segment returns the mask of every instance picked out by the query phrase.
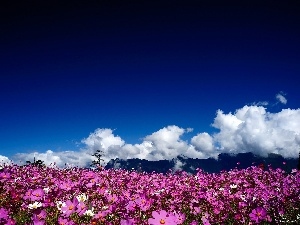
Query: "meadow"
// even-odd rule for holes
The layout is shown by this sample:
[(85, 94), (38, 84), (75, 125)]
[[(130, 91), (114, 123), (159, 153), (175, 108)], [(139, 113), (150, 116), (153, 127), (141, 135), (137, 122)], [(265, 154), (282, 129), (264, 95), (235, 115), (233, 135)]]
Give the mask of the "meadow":
[(53, 165), (47, 167), (28, 165), (23, 166), (13, 165), (4, 165), (0, 171), (0, 224), (69, 225), (82, 224), (103, 225), (161, 225), (175, 225), (179, 224), (188, 225), (203, 225), (276, 224), (298, 224), (300, 220), (300, 171), (295, 169), (289, 174), (282, 170), (269, 168), (265, 170), (257, 166), (252, 166), (246, 169), (235, 169), (210, 174), (198, 169), (196, 174), (192, 175), (185, 172), (171, 172), (166, 174), (129, 171), (118, 169), (104, 169), (100, 167), (96, 170), (85, 169), (76, 167), (68, 167), (61, 169)]

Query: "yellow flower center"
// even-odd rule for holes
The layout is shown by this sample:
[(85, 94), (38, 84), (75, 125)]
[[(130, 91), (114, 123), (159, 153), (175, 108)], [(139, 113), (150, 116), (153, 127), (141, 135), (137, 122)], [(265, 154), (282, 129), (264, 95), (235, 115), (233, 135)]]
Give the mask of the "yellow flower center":
[(165, 224), (165, 220), (161, 219), (160, 222), (160, 224)]

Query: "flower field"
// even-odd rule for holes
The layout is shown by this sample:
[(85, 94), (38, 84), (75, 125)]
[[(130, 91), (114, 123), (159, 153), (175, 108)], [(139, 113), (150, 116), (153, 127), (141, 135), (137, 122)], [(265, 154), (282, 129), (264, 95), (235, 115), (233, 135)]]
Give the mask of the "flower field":
[(0, 171), (0, 224), (28, 224), (71, 225), (76, 224), (81, 225), (85, 224), (100, 225), (129, 225), (133, 224), (142, 225), (170, 225), (182, 224), (186, 225), (215, 224), (298, 224), (300, 220), (300, 171), (294, 170), (289, 175), (280, 169), (271, 169), (265, 170), (254, 166), (241, 170), (235, 169), (218, 173), (208, 174), (199, 169), (195, 176), (182, 172), (164, 174), (154, 173), (140, 173), (132, 171), (109, 169), (90, 170), (76, 167), (60, 169), (53, 166), (48, 167), (5, 165)]

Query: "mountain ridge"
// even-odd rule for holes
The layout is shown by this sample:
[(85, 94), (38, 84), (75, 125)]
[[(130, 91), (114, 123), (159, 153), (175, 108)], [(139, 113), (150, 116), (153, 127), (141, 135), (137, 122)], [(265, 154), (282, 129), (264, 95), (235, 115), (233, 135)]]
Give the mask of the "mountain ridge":
[(141, 172), (145, 172), (152, 173), (150, 172), (162, 173), (166, 173), (172, 171), (184, 171), (193, 174), (197, 173), (197, 168), (201, 169), (205, 172), (210, 173), (217, 173), (223, 171), (228, 171), (235, 168), (240, 169), (245, 169), (251, 166), (260, 166), (266, 169), (269, 167), (274, 168), (272, 169), (280, 168), (284, 170), (288, 173), (297, 168), (298, 158), (285, 158), (281, 155), (272, 153), (265, 157), (259, 156), (254, 154), (250, 152), (233, 154), (227, 153), (222, 153), (218, 155), (218, 159), (211, 158), (205, 159), (198, 159), (188, 158), (184, 156), (180, 155), (175, 158), (171, 160), (166, 160), (150, 161), (143, 159), (129, 159), (125, 160), (117, 158), (109, 161), (105, 167), (105, 169), (116, 169), (135, 170)]

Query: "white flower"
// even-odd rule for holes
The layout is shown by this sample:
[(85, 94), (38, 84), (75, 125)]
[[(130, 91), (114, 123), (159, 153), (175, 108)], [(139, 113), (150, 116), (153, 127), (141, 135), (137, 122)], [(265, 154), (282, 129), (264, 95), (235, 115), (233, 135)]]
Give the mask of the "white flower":
[(88, 196), (84, 193), (81, 194), (77, 196), (76, 197), (79, 202), (83, 202), (87, 200), (88, 198)]
[(220, 191), (223, 191), (225, 189), (223, 188), (219, 188)]
[(233, 184), (229, 186), (231, 187), (229, 188), (233, 189), (237, 188), (237, 185), (235, 184)]
[(65, 203), (61, 201), (57, 201), (56, 204), (58, 209), (61, 210), (61, 208), (66, 206), (66, 204)]
[(155, 192), (154, 194), (159, 195), (157, 194), (161, 194), (160, 193), (165, 191), (164, 187), (163, 189), (161, 189)]
[(33, 204), (29, 204), (28, 207), (30, 209), (37, 209), (38, 207), (42, 207), (42, 203), (40, 202), (34, 202)]
[(240, 198), (244, 201), (246, 201), (246, 196), (244, 195), (240, 195)]
[(48, 186), (47, 188), (43, 188), (44, 192), (47, 193), (49, 192), (50, 188)]
[(93, 207), (90, 211), (90, 209), (85, 211), (84, 214), (84, 215), (93, 216), (94, 216)]

